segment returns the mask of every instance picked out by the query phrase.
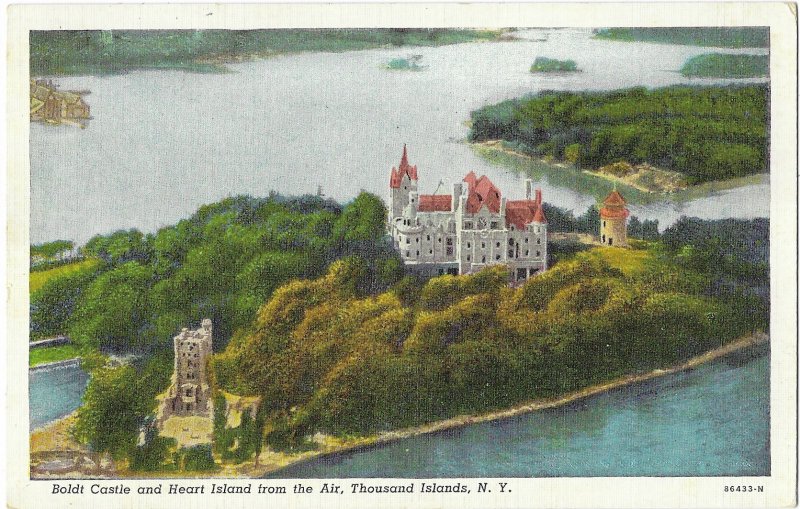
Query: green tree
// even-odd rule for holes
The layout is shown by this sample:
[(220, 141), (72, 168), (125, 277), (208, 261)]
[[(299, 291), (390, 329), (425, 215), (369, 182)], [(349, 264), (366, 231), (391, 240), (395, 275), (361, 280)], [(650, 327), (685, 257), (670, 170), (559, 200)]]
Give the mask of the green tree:
[(135, 446), (139, 429), (145, 417), (153, 408), (155, 401), (142, 396), (138, 389), (139, 377), (133, 367), (129, 366), (114, 367), (102, 367), (94, 370), (83, 399), (83, 404), (78, 410), (74, 433), (79, 441), (90, 446), (94, 453), (110, 452), (114, 458), (121, 458)]

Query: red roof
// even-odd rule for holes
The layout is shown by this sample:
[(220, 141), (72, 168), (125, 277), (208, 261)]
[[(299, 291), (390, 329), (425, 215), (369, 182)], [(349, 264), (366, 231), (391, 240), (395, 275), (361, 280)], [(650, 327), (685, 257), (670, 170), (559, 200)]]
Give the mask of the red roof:
[(604, 206), (600, 210), (600, 214), (601, 218), (616, 219), (623, 219), (628, 217), (629, 213), (628, 209), (625, 206), (626, 202), (620, 193), (615, 188), (603, 202)]
[(408, 175), (409, 179), (414, 180), (418, 180), (417, 173), (417, 166), (412, 166), (408, 163), (407, 150), (406, 146), (404, 143), (403, 153), (399, 167), (397, 169), (393, 167), (391, 172), (390, 183), (390, 188), (399, 188), (402, 180), (403, 175)]
[(622, 196), (615, 188), (608, 196), (604, 201), (604, 205), (619, 206), (624, 206), (626, 203), (625, 199)]
[(629, 211), (625, 208), (610, 208), (604, 207), (600, 209), (600, 217), (610, 219), (623, 219), (628, 217)]
[(543, 209), (536, 200), (520, 200), (516, 201), (507, 201), (506, 206), (506, 226), (512, 225), (519, 229), (523, 229), (532, 222), (547, 223), (547, 219), (544, 215)]
[(492, 213), (500, 213), (501, 197), (501, 193), (485, 175), (476, 180), (473, 172), (470, 172), (463, 180), (468, 183), (469, 190), (466, 205), (467, 212), (472, 213), (477, 213), (484, 204)]
[(452, 197), (451, 195), (419, 195), (418, 212), (447, 212), (451, 211)]

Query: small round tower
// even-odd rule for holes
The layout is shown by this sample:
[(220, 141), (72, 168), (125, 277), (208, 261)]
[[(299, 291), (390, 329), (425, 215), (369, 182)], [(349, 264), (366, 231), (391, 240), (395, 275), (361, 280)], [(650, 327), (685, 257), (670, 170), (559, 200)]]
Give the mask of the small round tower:
[(626, 207), (626, 201), (615, 187), (604, 201), (600, 213), (600, 242), (604, 245), (610, 246), (627, 247), (627, 219), (629, 215), (629, 211)]

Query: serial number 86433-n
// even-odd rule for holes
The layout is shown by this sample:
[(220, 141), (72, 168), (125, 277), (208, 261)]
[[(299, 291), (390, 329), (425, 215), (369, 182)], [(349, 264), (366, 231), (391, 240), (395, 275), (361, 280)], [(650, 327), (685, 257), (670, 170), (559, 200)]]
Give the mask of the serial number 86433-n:
[(763, 485), (753, 486), (755, 485), (724, 485), (724, 492), (756, 492), (760, 493), (765, 491)]

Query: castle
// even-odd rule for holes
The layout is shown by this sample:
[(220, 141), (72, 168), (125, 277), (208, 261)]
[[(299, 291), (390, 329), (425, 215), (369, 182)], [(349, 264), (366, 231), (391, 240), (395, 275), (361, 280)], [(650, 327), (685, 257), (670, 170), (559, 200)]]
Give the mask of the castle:
[(199, 329), (192, 331), (185, 328), (174, 338), (174, 369), (172, 377), (172, 382), (162, 406), (162, 420), (174, 415), (179, 416), (188, 416), (192, 415), (207, 417), (211, 415), (210, 390), (206, 372), (206, 363), (212, 352), (212, 321), (204, 318)]
[(477, 177), (472, 171), (460, 182), (453, 184), (451, 195), (419, 195), (417, 167), (409, 164), (405, 145), (399, 167), (392, 169), (390, 179), (390, 206), (388, 214), (388, 228), (394, 244), (409, 271), (422, 276), (469, 274), (496, 263), (509, 266), (511, 283), (519, 283), (547, 269), (547, 220), (543, 210), (541, 190), (537, 189), (532, 197), (532, 180), (525, 180), (526, 196), (524, 200), (507, 200), (496, 186), (485, 176)]

